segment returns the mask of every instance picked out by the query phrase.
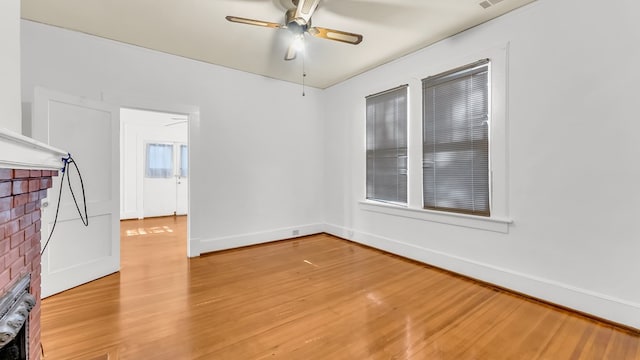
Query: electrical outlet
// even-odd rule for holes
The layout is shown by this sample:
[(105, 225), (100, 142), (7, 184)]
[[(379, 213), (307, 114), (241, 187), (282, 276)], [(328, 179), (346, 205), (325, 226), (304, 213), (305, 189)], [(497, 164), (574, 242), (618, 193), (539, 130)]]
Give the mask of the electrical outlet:
[(292, 235), (295, 236), (299, 235), (299, 230), (295, 229), (297, 230), (293, 230), (292, 233)]

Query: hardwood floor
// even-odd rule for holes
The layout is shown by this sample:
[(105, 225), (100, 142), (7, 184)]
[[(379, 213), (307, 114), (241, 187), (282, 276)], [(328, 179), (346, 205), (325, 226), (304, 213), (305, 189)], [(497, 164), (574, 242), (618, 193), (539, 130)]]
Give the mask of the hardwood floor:
[(531, 301), (436, 269), (326, 235), (318, 235), (211, 254), (190, 260), (186, 258), (185, 217), (122, 221), (122, 272), (45, 299), (42, 306), (42, 339), (46, 360), (105, 359), (450, 359), (640, 359), (640, 340), (638, 336), (575, 314)]

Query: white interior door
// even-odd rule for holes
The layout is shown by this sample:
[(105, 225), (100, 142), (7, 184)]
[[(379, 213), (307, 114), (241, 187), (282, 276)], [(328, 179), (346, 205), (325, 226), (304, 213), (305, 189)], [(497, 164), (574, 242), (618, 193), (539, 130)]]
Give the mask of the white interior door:
[[(35, 92), (34, 111), (32, 130), (34, 138), (54, 146), (68, 151), (76, 162), (81, 172), (85, 188), (89, 224), (86, 228), (80, 219), (65, 180), (62, 198), (58, 199), (62, 172), (54, 180), (53, 188), (49, 190), (48, 199), (43, 201), (42, 216), (42, 242), (43, 246), (51, 231), (58, 201), (60, 201), (58, 218), (53, 235), (42, 257), (42, 297), (46, 297), (118, 271), (120, 267), (119, 180), (119, 109), (104, 103), (44, 89), (37, 88)], [(82, 198), (77, 173), (69, 171), (74, 191), (82, 209)]]
[(146, 142), (145, 147), (145, 160), (143, 190), (144, 217), (179, 215), (187, 215), (188, 191), (188, 180), (187, 176), (188, 170), (188, 149), (186, 144), (169, 142)]
[(143, 187), (143, 199), (144, 217), (148, 217), (174, 215), (176, 208), (176, 190), (175, 147), (173, 143), (169, 142), (147, 142), (145, 145), (145, 161)]

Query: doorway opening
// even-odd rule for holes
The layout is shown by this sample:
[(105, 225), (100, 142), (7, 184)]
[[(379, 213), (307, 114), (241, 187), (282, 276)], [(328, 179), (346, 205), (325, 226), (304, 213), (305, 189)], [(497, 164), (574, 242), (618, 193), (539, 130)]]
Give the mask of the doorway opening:
[[(188, 139), (189, 115), (162, 111), (121, 108), (120, 113), (120, 205), (120, 221), (134, 220), (142, 226), (140, 232), (168, 231), (176, 226), (176, 217), (183, 218), (179, 223), (185, 223), (188, 216), (189, 202), (189, 148)], [(145, 229), (147, 223), (139, 221), (147, 218), (156, 218), (154, 229)], [(185, 234), (178, 234), (177, 240), (184, 244), (187, 238), (186, 226), (179, 226)], [(128, 241), (124, 237), (121, 241)]]
[(120, 112), (121, 130), (121, 142), (120, 146), (121, 156), (121, 219), (142, 219), (148, 217), (187, 215), (188, 209), (189, 166), (188, 155), (188, 115), (156, 111), (122, 108)]

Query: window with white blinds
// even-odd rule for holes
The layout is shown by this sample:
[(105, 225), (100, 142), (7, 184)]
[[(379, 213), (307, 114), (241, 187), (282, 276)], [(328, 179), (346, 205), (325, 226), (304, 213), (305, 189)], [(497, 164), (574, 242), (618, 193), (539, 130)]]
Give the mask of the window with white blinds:
[(367, 156), (366, 175), (367, 186), (366, 193), (366, 199), (406, 204), (407, 200), (407, 84), (393, 89), (366, 97), (366, 152)]
[(490, 216), (489, 171), (489, 59), (476, 62), (463, 67), (423, 79), (423, 202), (424, 208), (486, 216)]

